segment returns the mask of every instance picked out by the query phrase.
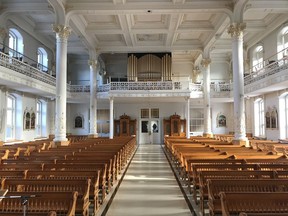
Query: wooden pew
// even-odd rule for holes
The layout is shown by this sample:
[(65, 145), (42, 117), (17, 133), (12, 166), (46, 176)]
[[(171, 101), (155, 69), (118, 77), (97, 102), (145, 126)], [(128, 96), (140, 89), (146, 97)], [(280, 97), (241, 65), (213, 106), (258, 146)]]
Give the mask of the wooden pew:
[[(18, 157), (3, 159), (0, 164), (0, 175), (9, 178), (40, 178), (75, 179), (80, 178), (79, 173), (85, 172), (86, 174), (97, 167), (102, 168), (100, 173), (103, 175), (99, 184), (99, 175), (98, 173), (97, 188), (97, 193), (92, 194), (99, 199), (99, 186), (101, 190), (101, 201), (105, 200), (107, 194), (115, 180), (117, 180), (117, 176), (134, 152), (136, 147), (136, 139), (131, 137), (127, 138), (120, 138), (112, 141), (108, 139), (101, 139), (101, 143), (94, 140), (80, 140), (73, 142), (73, 145), (63, 148), (59, 147), (51, 149), (47, 148), (34, 148), (31, 152), (23, 154), (23, 153)], [(47, 171), (43, 174), (40, 167), (44, 170), (50, 169), (59, 170), (64, 170), (62, 171), (57, 171), (52, 174)], [(74, 155), (73, 162), (66, 158), (69, 154), (69, 157)], [(25, 146), (31, 146), (29, 145), (20, 146), (22, 145), (20, 143), (18, 149), (25, 149)], [(109, 160), (109, 170), (105, 164), (105, 163)], [(22, 170), (29, 167), (29, 175), (27, 170)], [(67, 177), (67, 170), (70, 170), (70, 172)], [(1, 172), (1, 167), (5, 170)], [(95, 206), (99, 205), (99, 201), (95, 205)], [(61, 161), (64, 163), (61, 165)]]
[(22, 179), (26, 177), (28, 170), (23, 170), (25, 171), (21, 170), (0, 170), (0, 176), (3, 180), (3, 178), (12, 179)]
[(279, 213), (288, 214), (288, 192), (275, 192), (271, 193), (271, 192), (248, 193), (242, 192), (244, 193), (228, 193), (220, 192), (219, 196), (221, 201), (222, 215), (225, 216), (229, 216), (239, 214), (242, 212), (251, 213), (257, 213), (263, 215), (264, 213), (268, 213), (272, 215), (276, 215), (273, 213)]
[[(51, 210), (56, 211), (57, 215), (74, 216), (77, 208), (76, 206), (78, 194), (78, 192), (68, 192), (48, 193), (48, 192), (43, 195), (42, 192), (34, 192), (31, 195), (35, 196), (35, 198), (29, 198), (27, 205), (27, 215), (40, 216), (47, 216)], [(8, 197), (4, 199), (0, 202), (0, 216), (23, 216), (23, 199), (30, 194), (26, 192), (8, 192), (6, 196)]]
[(18, 170), (22, 171), (30, 169), (31, 170), (42, 170), (44, 164), (40, 163), (12, 163), (8, 164), (0, 164), (0, 170)]
[(100, 203), (99, 196), (99, 188), (101, 193), (104, 193), (103, 198), (104, 199), (111, 187), (111, 185), (108, 181), (110, 179), (106, 177), (107, 169), (107, 164), (103, 163), (93, 163), (93, 161), (92, 160), (90, 164), (89, 161), (69, 161), (65, 163), (49, 164), (44, 164), (43, 167), (43, 171), (71, 171), (75, 173), (78, 173), (78, 171), (92, 171), (99, 172), (99, 182), (96, 181), (93, 187), (95, 191), (91, 191), (91, 195), (95, 195), (94, 196), (95, 205), (98, 207)]
[[(209, 179), (227, 179), (231, 180), (248, 179), (273, 179), (277, 178), (277, 173), (274, 171), (249, 170), (240, 170), (242, 171), (234, 170), (225, 170), (225, 172), (219, 170), (217, 171), (200, 171), (199, 174), (199, 189), (200, 203), (200, 207), (204, 212), (204, 200), (208, 198), (208, 194), (207, 181)], [(196, 203), (197, 203), (197, 190), (193, 188), (193, 196)]]
[(288, 216), (288, 213), (274, 213), (276, 212), (272, 213), (250, 213), (242, 212), (238, 215), (241, 216)]
[(222, 210), (221, 207), (221, 203), (219, 195), (220, 192), (288, 192), (288, 179), (278, 180), (280, 179), (256, 179), (258, 180), (250, 179), (233, 180), (221, 179), (207, 179), (208, 195), (208, 204), (210, 216), (217, 214), (221, 214)]
[(27, 179), (36, 179), (61, 180), (65, 182), (67, 180), (83, 180), (91, 179), (92, 182), (90, 190), (90, 197), (96, 202), (95, 205), (99, 207), (99, 201), (103, 202), (106, 197), (106, 187), (104, 187), (100, 188), (101, 192), (101, 197), (99, 194), (99, 186), (100, 170), (96, 171), (85, 171), (81, 170), (73, 171), (61, 170), (63, 171), (27, 171), (26, 178)]
[[(58, 192), (65, 192), (78, 191), (78, 198), (76, 204), (76, 213), (80, 214), (84, 216), (89, 216), (89, 207), (90, 203), (89, 198), (89, 193), (91, 185), (91, 179), (83, 180), (69, 180), (61, 181), (63, 180), (39, 179), (3, 179), (1, 183), (1, 189), (8, 189), (9, 193), (14, 192), (25, 192), (31, 194), (35, 192), (40, 193), (41, 191), (41, 196), (45, 196), (47, 192), (51, 193), (56, 191), (56, 196)], [(94, 212), (97, 212), (99, 206), (97, 200), (94, 207)]]
[[(112, 179), (117, 180), (117, 174), (116, 169), (115, 160), (102, 158), (98, 158), (93, 158), (95, 159), (88, 158), (84, 158), (80, 159), (80, 158), (76, 159), (58, 160), (55, 161), (57, 165), (51, 164), (52, 165), (47, 164), (42, 168), (47, 170), (53, 168), (61, 169), (61, 166), (67, 170), (75, 168), (71, 165), (76, 164), (80, 164), (75, 166), (75, 167), (79, 166), (79, 169), (84, 169), (80, 167), (82, 167), (86, 164), (95, 164), (95, 167), (98, 167), (101, 171), (100, 182), (101, 186), (107, 186), (108, 190), (110, 190), (112, 185), (114, 181)], [(89, 168), (85, 169), (88, 170), (88, 169)]]
[[(225, 172), (227, 170), (261, 170), (261, 167), (257, 164), (235, 164), (227, 163), (227, 165), (224, 161), (222, 164), (192, 164), (192, 170), (189, 174), (188, 179), (189, 179), (188, 184), (188, 186), (190, 189), (189, 185), (194, 185), (192, 186), (195, 188), (196, 186), (196, 190), (199, 186), (199, 172), (202, 171), (221, 171)], [(191, 193), (192, 193), (191, 189), (190, 192)]]

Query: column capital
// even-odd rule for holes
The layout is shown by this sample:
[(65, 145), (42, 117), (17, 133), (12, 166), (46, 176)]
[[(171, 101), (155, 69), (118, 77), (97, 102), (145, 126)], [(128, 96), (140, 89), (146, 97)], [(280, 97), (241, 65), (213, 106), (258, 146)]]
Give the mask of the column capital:
[(201, 66), (207, 68), (211, 62), (211, 59), (207, 58), (206, 59), (202, 59), (201, 64)]
[(96, 60), (92, 59), (91, 59), (89, 60), (88, 61), (88, 65), (95, 68), (97, 67), (98, 62), (97, 58)]
[(53, 24), (52, 27), (53, 31), (56, 33), (56, 37), (59, 37), (61, 39), (65, 39), (66, 39), (66, 41), (71, 33), (71, 29), (70, 27), (59, 24)]
[(187, 103), (190, 99), (190, 96), (185, 96), (184, 99)]
[(228, 28), (228, 34), (232, 35), (230, 36), (233, 37), (243, 37), (243, 30), (246, 28), (246, 24), (244, 23), (232, 23)]

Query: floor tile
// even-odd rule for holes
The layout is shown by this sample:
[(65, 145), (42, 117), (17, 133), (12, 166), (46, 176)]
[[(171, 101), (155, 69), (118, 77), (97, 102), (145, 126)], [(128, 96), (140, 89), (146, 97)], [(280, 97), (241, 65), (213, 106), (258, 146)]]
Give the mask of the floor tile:
[(153, 145), (140, 145), (114, 198), (111, 205), (107, 211), (106, 216), (170, 216), (186, 216), (191, 215), (189, 208), (178, 185), (173, 173), (160, 145)]

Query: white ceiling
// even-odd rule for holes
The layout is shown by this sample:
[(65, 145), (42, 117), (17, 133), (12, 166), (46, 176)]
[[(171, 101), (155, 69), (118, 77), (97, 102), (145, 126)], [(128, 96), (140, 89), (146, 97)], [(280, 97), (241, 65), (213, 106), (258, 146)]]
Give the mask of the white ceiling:
[[(92, 50), (102, 53), (152, 52), (170, 52), (189, 55), (192, 60), (196, 60), (205, 48), (211, 50), (211, 55), (218, 55), (227, 56), (231, 55), (231, 37), (227, 33), (227, 28), (231, 22), (228, 14), (232, 13), (233, 8), (236, 2), (246, 2), (244, 0), (131, 0), (27, 0), (0, 0), (0, 4), (3, 11), (2, 20), (10, 19), (14, 22), (32, 32), (44, 43), (55, 47), (55, 34), (50, 26), (56, 22), (54, 9), (49, 3), (62, 5), (69, 17), (68, 24), (73, 30), (68, 42), (68, 53), (79, 54), (87, 54)], [(248, 0), (244, 12), (243, 19), (247, 26), (244, 32), (244, 44), (247, 49), (256, 43), (276, 28), (288, 20), (288, 0), (280, 0), (266, 1), (262, 0)]]

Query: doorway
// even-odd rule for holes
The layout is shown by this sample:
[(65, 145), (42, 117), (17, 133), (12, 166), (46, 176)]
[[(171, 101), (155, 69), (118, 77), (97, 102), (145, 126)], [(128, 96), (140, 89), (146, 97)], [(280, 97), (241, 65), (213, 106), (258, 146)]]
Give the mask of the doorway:
[(139, 144), (160, 144), (160, 125), (159, 114), (159, 110), (158, 108), (155, 108), (151, 109), (141, 109), (141, 114), (140, 119), (141, 117), (139, 128)]

